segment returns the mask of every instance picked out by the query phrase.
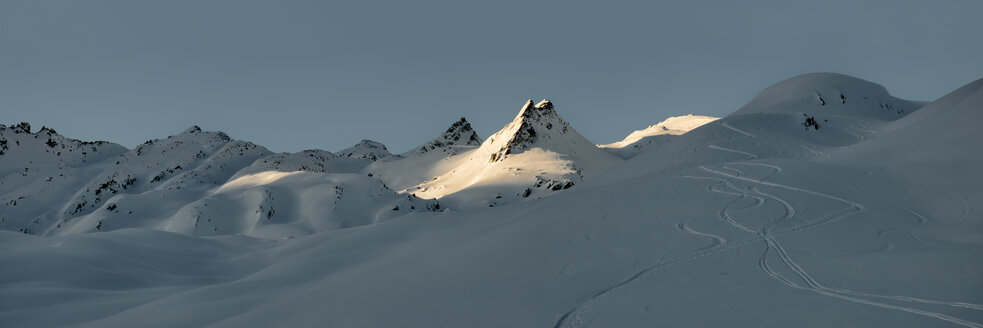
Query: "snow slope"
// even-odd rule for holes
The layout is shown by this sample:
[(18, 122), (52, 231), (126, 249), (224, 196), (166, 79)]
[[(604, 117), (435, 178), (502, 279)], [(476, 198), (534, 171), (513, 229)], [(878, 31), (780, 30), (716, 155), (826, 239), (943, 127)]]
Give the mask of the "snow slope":
[(393, 189), (408, 192), (415, 190), (413, 187), (430, 180), (436, 176), (450, 171), (457, 162), (464, 157), (456, 155), (475, 149), (483, 142), (464, 117), (455, 122), (444, 132), (426, 143), (398, 156), (398, 158), (375, 162), (364, 171), (382, 180)]
[[(122, 229), (105, 232), (45, 237), (0, 230), (0, 322), (16, 322), (19, 327), (77, 326), (86, 327), (201, 327), (331, 326), (352, 327), (516, 326), (579, 327), (722, 326), (783, 327), (983, 327), (983, 217), (977, 213), (983, 208), (983, 155), (974, 149), (981, 136), (972, 125), (983, 107), (983, 82), (978, 81), (924, 106), (894, 98), (871, 83), (842, 75), (811, 74), (780, 82), (731, 115), (702, 126), (624, 162), (616, 161), (574, 188), (541, 199), (502, 206), (413, 213), (350, 229), (331, 229), (290, 239), (269, 239), (237, 235), (191, 236), (148, 229)], [(279, 172), (227, 187), (247, 189), (318, 178), (314, 172)], [(838, 109), (815, 103), (815, 93), (828, 94), (842, 89), (848, 102)], [(538, 150), (516, 147), (501, 163)], [(905, 109), (905, 113), (883, 114), (878, 103)], [(803, 125), (805, 112), (821, 127)]]
[(163, 224), (180, 206), (194, 201), (225, 182), (240, 169), (271, 153), (263, 147), (247, 142), (235, 140), (220, 132), (206, 132), (195, 126), (179, 134), (158, 140), (151, 140), (113, 159), (107, 160), (112, 163), (71, 196), (56, 213), (49, 214), (48, 220), (52, 221), (44, 234), (69, 234), (127, 227), (154, 227)]
[(95, 175), (106, 169), (108, 160), (127, 152), (126, 148), (116, 144), (101, 141), (87, 142), (63, 137), (48, 127), (33, 133), (29, 124), (21, 123), (7, 127), (0, 124), (0, 229), (36, 234), (44, 232), (48, 226), (48, 217), (54, 210), (52, 204), (64, 203), (66, 196), (79, 190)]
[(688, 114), (690, 115), (671, 117), (659, 123), (650, 126), (644, 129), (633, 131), (623, 140), (609, 144), (598, 146), (608, 150), (622, 158), (628, 159), (635, 156), (640, 153), (668, 142), (675, 136), (683, 134), (698, 127), (720, 118)]

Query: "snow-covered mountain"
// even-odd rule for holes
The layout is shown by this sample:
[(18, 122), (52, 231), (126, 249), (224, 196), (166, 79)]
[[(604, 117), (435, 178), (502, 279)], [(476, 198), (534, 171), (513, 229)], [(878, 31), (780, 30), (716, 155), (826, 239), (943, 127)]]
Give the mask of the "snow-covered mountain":
[(226, 181), (242, 168), (272, 153), (263, 147), (247, 142), (235, 140), (220, 132), (206, 132), (195, 126), (177, 135), (158, 140), (151, 140), (112, 160), (112, 166), (108, 167), (73, 195), (54, 218), (60, 221), (45, 234), (56, 234), (86, 232), (96, 230), (156, 226), (158, 221), (164, 220), (180, 206), (199, 198)]
[(0, 224), (6, 229), (41, 235), (61, 235), (137, 227), (158, 229), (196, 235), (235, 234), (269, 237), (304, 235), (319, 231), (367, 225), (418, 210), (437, 210), (438, 202), (396, 193), (379, 181), (360, 172), (376, 160), (392, 157), (382, 144), (365, 140), (336, 154), (321, 150), (276, 154), (249, 142), (234, 140), (224, 133), (203, 131), (197, 125), (166, 139), (150, 140), (129, 151), (119, 145), (102, 142), (90, 143), (63, 138), (47, 128), (31, 134), (29, 124), (23, 123), (0, 130), (9, 145), (2, 156), (17, 157), (26, 161), (4, 161), (4, 174), (0, 181), (5, 209)]
[(491, 136), (477, 148), (446, 158), (446, 162), (439, 165), (443, 172), (435, 172), (434, 176), (404, 190), (424, 198), (437, 198), (452, 207), (463, 208), (475, 206), (487, 206), (492, 207), (526, 199), (540, 197), (559, 190), (567, 189), (596, 174), (618, 163), (620, 159), (599, 148), (574, 130), (556, 111), (553, 104), (547, 99), (535, 104), (529, 99), (514, 119), (502, 129)]
[(363, 140), (355, 145), (337, 152), (337, 156), (359, 159), (365, 159), (373, 161), (386, 158), (393, 156), (383, 144), (372, 140)]
[[(335, 153), (319, 150), (275, 154), (258, 145), (230, 138), (225, 133), (202, 131), (197, 125), (169, 138), (151, 140), (131, 150), (107, 142), (87, 143), (63, 138), (47, 128), (33, 134), (26, 123), (2, 131), (11, 136), (6, 156), (28, 159), (21, 173), (18, 166), (5, 165), (6, 175), (0, 182), (6, 186), (3, 200), (11, 210), (5, 211), (1, 222), (6, 229), (41, 235), (59, 235), (142, 227), (198, 235), (231, 234), (272, 237), (304, 235), (320, 231), (368, 225), (416, 211), (433, 211), (441, 208), (437, 200), (447, 198), (453, 209), (501, 205), (569, 188), (584, 179), (584, 167), (589, 175), (618, 161), (575, 132), (554, 110), (549, 100), (534, 106), (529, 100), (515, 120), (485, 143), (463, 117), (435, 138), (403, 154), (394, 155), (382, 144), (368, 139)], [(73, 178), (73, 168), (86, 173)], [(48, 188), (54, 192), (37, 193), (38, 188)]]
[[(85, 163), (73, 149), (70, 171), (43, 148), (7, 149), (0, 159), (4, 203), (23, 193), (26, 208), (40, 209), (39, 199), (58, 199), (54, 210), (15, 210), (57, 216), (69, 201), (110, 193), (95, 210), (67, 221), (61, 232), (103, 220), (98, 233), (17, 233), (26, 220), (10, 206), (0, 208), (5, 223), (0, 238), (0, 320), (21, 326), (143, 327), (390, 326), (424, 327), (451, 326), (646, 327), (650, 326), (829, 327), (983, 327), (983, 215), (983, 154), (975, 150), (983, 137), (975, 125), (983, 112), (983, 79), (926, 104), (897, 99), (875, 84), (845, 75), (822, 73), (795, 77), (768, 88), (735, 113), (703, 124), (624, 160), (584, 139), (559, 117), (550, 102), (527, 103), (513, 122), (478, 145), (465, 120), (454, 122), (448, 132), (402, 155), (389, 155), (374, 144), (375, 158), (353, 150), (271, 154), (259, 147), (242, 150), (242, 156), (215, 157), (236, 141), (216, 142), (219, 133), (194, 132), (155, 142), (139, 154), (105, 143), (95, 155), (86, 148)], [(211, 185), (191, 178), (206, 159), (181, 161), (184, 147), (205, 150), (209, 162), (235, 172), (209, 170)], [(71, 173), (56, 196), (27, 192), (44, 184), (41, 169)], [(136, 182), (95, 194), (84, 189), (118, 171), (136, 177)], [(21, 126), (16, 134), (0, 129), (9, 145), (49, 147)], [(539, 176), (581, 179), (571, 189), (533, 188)], [(151, 163), (139, 158), (166, 151), (173, 156)], [(133, 229), (116, 229), (130, 222), (156, 222)], [(517, 188), (530, 188), (530, 198), (511, 195)], [(130, 206), (135, 210), (129, 222), (120, 217)], [(424, 199), (427, 192), (440, 195), (440, 203)], [(159, 220), (144, 217), (153, 210), (162, 213)], [(161, 182), (142, 181), (163, 172)], [(190, 169), (165, 171), (185, 162)]]
[(459, 121), (453, 123), (446, 131), (436, 138), (412, 150), (404, 156), (416, 153), (418, 154), (433, 151), (455, 154), (461, 150), (470, 147), (479, 146), (483, 143), (476, 131), (474, 131), (469, 122), (462, 116)]
[(474, 150), (482, 143), (481, 139), (464, 117), (451, 124), (447, 130), (431, 140), (393, 159), (374, 162), (365, 171), (382, 180), (390, 187), (408, 193), (416, 190), (416, 186), (448, 171), (452, 170), (462, 157), (458, 155)]
[[(58, 205), (64, 204), (69, 196), (90, 184), (92, 176), (98, 175), (111, 165), (110, 160), (123, 154), (128, 150), (120, 145), (103, 141), (89, 142), (63, 137), (51, 129), (45, 127), (33, 133), (29, 123), (21, 123), (7, 127), (0, 124), (0, 229), (16, 231), (32, 234), (44, 234), (56, 219), (61, 209)], [(113, 185), (112, 189), (122, 189), (130, 187), (130, 185)]]

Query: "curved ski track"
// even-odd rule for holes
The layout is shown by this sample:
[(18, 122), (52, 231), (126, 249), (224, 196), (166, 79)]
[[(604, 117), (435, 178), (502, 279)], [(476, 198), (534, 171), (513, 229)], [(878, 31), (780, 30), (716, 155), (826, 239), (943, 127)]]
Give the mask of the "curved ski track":
[[(909, 307), (872, 301), (863, 297), (927, 304), (948, 306), (983, 311), (983, 305), (963, 302), (938, 301), (905, 296), (881, 295), (825, 286), (799, 265), (775, 237), (810, 229), (837, 221), (845, 217), (866, 211), (863, 205), (843, 198), (807, 189), (764, 181), (770, 177), (781, 172), (782, 168), (774, 165), (751, 162), (724, 163), (720, 168), (734, 173), (713, 169), (700, 165), (700, 169), (723, 178), (684, 175), (685, 178), (713, 180), (721, 182), (708, 187), (707, 191), (737, 196), (718, 211), (718, 215), (723, 221), (736, 228), (754, 235), (750, 238), (728, 243), (723, 237), (697, 232), (680, 222), (677, 226), (681, 231), (714, 239), (714, 243), (710, 246), (677, 258), (663, 260), (641, 270), (624, 280), (594, 294), (574, 308), (565, 313), (555, 322), (554, 327), (580, 327), (583, 323), (583, 318), (593, 302), (605, 296), (618, 291), (652, 271), (663, 267), (750, 244), (760, 240), (765, 242), (765, 250), (758, 260), (758, 264), (763, 273), (789, 287), (812, 292), (848, 301), (930, 317), (966, 327), (983, 328), (982, 324), (940, 313)], [(849, 206), (823, 214), (811, 222), (807, 221), (782, 231), (774, 232), (773, 225), (793, 218), (798, 212), (788, 201), (774, 194), (764, 193), (757, 186), (765, 186), (808, 194), (841, 202)], [(753, 199), (756, 203), (746, 208), (762, 206), (768, 198), (779, 203), (785, 208), (785, 214), (758, 230), (743, 224), (729, 213), (730, 207), (745, 198)], [(764, 177), (756, 179), (744, 177), (744, 172), (730, 165), (750, 165), (770, 167), (776, 171)], [(775, 253), (780, 261), (801, 283), (793, 281), (770, 267), (768, 257), (771, 252)], [(759, 158), (755, 154), (714, 145), (707, 145), (712, 149), (746, 155), (749, 160)], [(721, 121), (720, 125), (741, 134), (754, 138), (754, 135)], [(962, 198), (964, 210), (957, 222), (961, 223), (969, 213), (969, 206)], [(754, 184), (746, 189), (738, 188), (733, 181), (741, 181)], [(717, 189), (716, 185), (724, 185), (728, 190)], [(862, 141), (866, 136), (856, 134)]]

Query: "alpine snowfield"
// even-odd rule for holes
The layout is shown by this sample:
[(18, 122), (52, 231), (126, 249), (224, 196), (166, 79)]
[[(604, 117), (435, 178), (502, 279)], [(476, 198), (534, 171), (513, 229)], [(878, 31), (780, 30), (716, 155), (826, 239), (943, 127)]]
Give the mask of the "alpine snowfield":
[(834, 73), (800, 75), (773, 85), (727, 117), (681, 116), (636, 132), (619, 142), (597, 147), (561, 118), (562, 101), (527, 101), (513, 121), (483, 140), (464, 118), (447, 120), (451, 128), (405, 154), (391, 154), (382, 143), (366, 140), (346, 150), (274, 154), (263, 147), (197, 128), (129, 150), (113, 143), (75, 141), (46, 128), (34, 132), (27, 123), (0, 128), (0, 327), (268, 327), (272, 326), (407, 327), (983, 327), (983, 137), (983, 80), (977, 80), (931, 103), (897, 99), (877, 84)]

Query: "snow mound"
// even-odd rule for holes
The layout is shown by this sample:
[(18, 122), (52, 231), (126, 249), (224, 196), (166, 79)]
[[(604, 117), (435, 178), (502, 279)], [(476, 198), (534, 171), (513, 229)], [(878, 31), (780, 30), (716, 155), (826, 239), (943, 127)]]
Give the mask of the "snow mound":
[(609, 144), (598, 146), (604, 148), (622, 148), (630, 145), (646, 137), (658, 135), (679, 135), (720, 118), (689, 114), (688, 115), (671, 117), (663, 121), (643, 129), (634, 131), (623, 140)]
[(211, 194), (184, 206), (173, 216), (164, 221), (162, 230), (194, 235), (221, 235), (238, 234), (266, 238), (279, 238), (301, 236), (327, 230), (335, 230), (370, 225), (414, 212), (439, 210), (440, 206), (435, 200), (425, 200), (409, 195), (398, 194), (380, 181), (361, 174), (341, 173), (284, 172), (268, 171), (240, 177), (223, 185)]
[(339, 157), (325, 150), (312, 149), (294, 153), (283, 153), (273, 154), (257, 160), (248, 167), (244, 168), (236, 173), (232, 178), (233, 179), (246, 175), (267, 171), (276, 171), (285, 172), (300, 171), (320, 173), (328, 172), (331, 167), (330, 162)]
[(628, 159), (653, 147), (664, 144), (670, 140), (672, 136), (680, 135), (720, 118), (690, 114), (688, 115), (671, 117), (659, 123), (650, 126), (644, 129), (634, 131), (624, 139), (620, 141), (604, 145), (599, 145), (599, 147), (607, 149), (620, 157)]
[(747, 104), (731, 115), (742, 115), (754, 113), (775, 113), (806, 112), (824, 115), (834, 115), (873, 119), (885, 121), (899, 118), (918, 109), (920, 104), (891, 96), (883, 86), (857, 78), (841, 74), (831, 73), (811, 73), (790, 78), (764, 89)]

